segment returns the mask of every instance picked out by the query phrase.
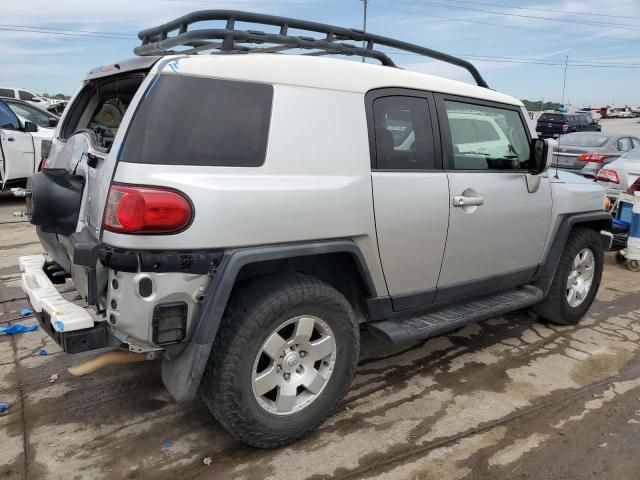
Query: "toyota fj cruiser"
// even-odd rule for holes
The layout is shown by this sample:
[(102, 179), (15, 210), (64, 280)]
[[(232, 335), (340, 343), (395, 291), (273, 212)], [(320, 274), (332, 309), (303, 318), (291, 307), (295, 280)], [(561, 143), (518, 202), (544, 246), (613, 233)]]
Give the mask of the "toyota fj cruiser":
[[(530, 306), (542, 319), (562, 324), (578, 323), (592, 304), (600, 282), (610, 217), (604, 212), (604, 191), (596, 184), (567, 173), (548, 173), (553, 141), (538, 139), (528, 126), (522, 102), (490, 89), (473, 65), (461, 59), (393, 39), (329, 25), (234, 11), (203, 11), (142, 32), (136, 58), (91, 71), (66, 110), (55, 135), (45, 170), (30, 177), (26, 209), (48, 255), (21, 257), (22, 284), (45, 330), (69, 353), (113, 346), (133, 352), (155, 352), (162, 357), (162, 378), (170, 393), (180, 402), (200, 395), (215, 417), (236, 437), (257, 447), (277, 447), (299, 439), (316, 429), (336, 408), (347, 391), (358, 360), (360, 331), (363, 327), (391, 342), (413, 342), (510, 311)], [(399, 69), (379, 47), (399, 49), (457, 65), (471, 73), (478, 86)], [(93, 312), (62, 298), (54, 286), (69, 277)], [(327, 55), (346, 55), (378, 60), (383, 66), (321, 57)], [(265, 25), (266, 32), (239, 28), (250, 23)], [(289, 30), (313, 32), (314, 37), (293, 35)], [(208, 22), (206, 30), (192, 27), (199, 22)]]

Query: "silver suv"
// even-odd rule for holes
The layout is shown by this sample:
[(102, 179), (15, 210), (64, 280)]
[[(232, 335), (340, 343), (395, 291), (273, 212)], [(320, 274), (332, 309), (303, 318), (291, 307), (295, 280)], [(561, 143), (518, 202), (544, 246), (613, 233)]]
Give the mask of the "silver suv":
[[(45, 170), (32, 176), (27, 194), (28, 213), (49, 256), (22, 257), (23, 284), (44, 329), (69, 353), (112, 346), (142, 355), (162, 356), (163, 383), (179, 402), (200, 395), (215, 417), (236, 437), (257, 447), (277, 447), (299, 439), (316, 429), (336, 408), (347, 391), (358, 361), (360, 332), (363, 327), (391, 342), (412, 342), (523, 307), (532, 307), (543, 319), (562, 324), (578, 323), (593, 302), (600, 282), (610, 217), (604, 212), (604, 192), (600, 186), (569, 173), (547, 173), (553, 141), (536, 139), (521, 101), (489, 89), (477, 70), (466, 61), (418, 46), (354, 30), (284, 18), (231, 11), (198, 12), (141, 33), (137, 58), (92, 70), (60, 121)], [(398, 69), (380, 47), (401, 49), (457, 65), (469, 71), (479, 86)], [(64, 300), (53, 285), (70, 278), (92, 311)], [(362, 56), (380, 61), (383, 66), (321, 57), (326, 54)], [(265, 24), (271, 33), (236, 28), (236, 22)], [(222, 21), (220, 28), (194, 29), (202, 21)], [(315, 37), (289, 35), (293, 29), (310, 31)], [(288, 49), (303, 50), (303, 55), (276, 54)]]

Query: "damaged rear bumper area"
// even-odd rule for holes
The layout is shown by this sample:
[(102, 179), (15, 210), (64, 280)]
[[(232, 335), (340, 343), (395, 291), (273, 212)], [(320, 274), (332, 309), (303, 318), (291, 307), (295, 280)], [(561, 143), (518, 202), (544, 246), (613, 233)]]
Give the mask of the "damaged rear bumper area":
[(105, 322), (97, 322), (87, 309), (63, 298), (45, 271), (46, 259), (43, 254), (19, 257), (19, 265), (21, 272), (21, 283), (40, 325), (47, 334), (67, 353), (76, 353), (120, 344), (111, 334)]

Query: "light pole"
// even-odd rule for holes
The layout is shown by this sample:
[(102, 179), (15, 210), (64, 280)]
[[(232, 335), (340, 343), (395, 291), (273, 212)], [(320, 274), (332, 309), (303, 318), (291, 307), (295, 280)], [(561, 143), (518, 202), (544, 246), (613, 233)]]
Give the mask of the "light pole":
[[(364, 3), (363, 4), (363, 32), (366, 33), (367, 31), (367, 18), (368, 6), (369, 0), (359, 0)], [(366, 48), (366, 41), (363, 41), (363, 48)], [(365, 58), (363, 55), (362, 60), (363, 64), (365, 62)]]
[(563, 79), (562, 101), (561, 103), (563, 108), (564, 108), (566, 82), (567, 71), (568, 63), (568, 55), (566, 55), (565, 58), (564, 81)]

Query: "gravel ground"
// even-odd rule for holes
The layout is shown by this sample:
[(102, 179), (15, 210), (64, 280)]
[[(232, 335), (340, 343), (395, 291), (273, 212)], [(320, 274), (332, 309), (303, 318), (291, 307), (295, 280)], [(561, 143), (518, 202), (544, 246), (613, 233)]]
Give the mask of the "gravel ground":
[[(109, 367), (84, 378), (72, 378), (66, 369), (91, 354), (66, 355), (41, 331), (0, 339), (0, 401), (14, 402), (8, 413), (0, 418), (0, 479), (185, 479), (408, 479), (638, 479), (640, 460), (636, 455), (640, 429), (640, 275), (628, 271), (608, 253), (603, 282), (597, 300), (586, 319), (578, 326), (562, 327), (541, 323), (524, 311), (493, 319), (418, 344), (395, 348), (378, 343), (363, 332), (363, 354), (352, 389), (339, 412), (308, 440), (277, 451), (260, 451), (235, 442), (211, 417), (200, 400), (182, 406), (173, 402), (161, 383), (158, 362)], [(10, 212), (23, 208), (20, 201), (0, 195), (0, 322), (11, 321), (26, 304), (20, 289), (16, 257), (42, 251), (29, 223), (15, 222)], [(604, 129), (640, 133), (638, 119), (602, 121)], [(50, 353), (46, 357), (36, 354), (42, 346)], [(56, 382), (48, 383), (52, 373), (60, 376)], [(211, 465), (203, 464), (204, 457), (211, 457)], [(34, 324), (33, 318), (19, 323)]]

